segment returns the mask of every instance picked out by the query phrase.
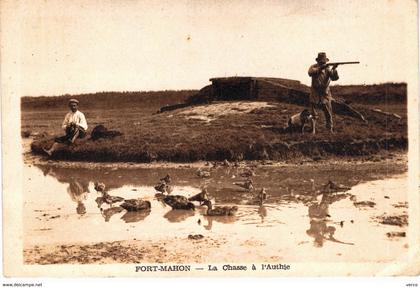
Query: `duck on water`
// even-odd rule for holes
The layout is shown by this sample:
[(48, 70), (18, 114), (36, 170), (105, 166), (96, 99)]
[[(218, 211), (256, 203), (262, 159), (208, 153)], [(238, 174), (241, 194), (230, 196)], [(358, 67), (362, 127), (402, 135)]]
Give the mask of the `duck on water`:
[(238, 207), (236, 206), (221, 206), (213, 207), (211, 201), (209, 200), (207, 200), (202, 203), (203, 206), (207, 206), (206, 216), (234, 216), (238, 210)]
[(204, 201), (209, 200), (208, 193), (206, 188), (203, 188), (201, 192), (195, 195), (188, 198), (189, 201), (197, 201), (201, 205)]
[(163, 198), (163, 201), (173, 209), (193, 210), (195, 210), (195, 205), (191, 202), (184, 196), (178, 195), (168, 195)]

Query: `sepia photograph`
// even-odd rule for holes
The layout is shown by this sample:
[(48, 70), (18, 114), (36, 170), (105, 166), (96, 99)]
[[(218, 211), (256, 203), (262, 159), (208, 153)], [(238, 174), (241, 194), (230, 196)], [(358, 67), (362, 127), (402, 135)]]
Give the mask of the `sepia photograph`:
[(57, 277), (102, 276), (156, 277), (201, 276), (418, 276), (420, 272), (418, 219), (419, 209), (418, 9), (416, 1), (306, 1), (64, 1), (1, 1), (1, 51), (3, 223), (3, 271), (5, 276)]

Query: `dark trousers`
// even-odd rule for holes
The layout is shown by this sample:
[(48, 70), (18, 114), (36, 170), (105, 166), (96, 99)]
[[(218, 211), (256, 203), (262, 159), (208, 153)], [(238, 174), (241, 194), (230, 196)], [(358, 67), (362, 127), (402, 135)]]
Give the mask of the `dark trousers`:
[(311, 111), (314, 118), (317, 119), (318, 117), (317, 109), (321, 109), (323, 112), (325, 116), (326, 124), (327, 129), (331, 129), (333, 128), (333, 124), (332, 109), (331, 101), (324, 101), (326, 102), (312, 103), (311, 104)]
[(71, 126), (66, 128), (66, 135), (59, 137), (55, 138), (55, 142), (59, 143), (68, 144), (72, 144), (78, 138), (84, 138), (86, 135), (86, 131), (85, 131), (81, 128), (75, 125)]

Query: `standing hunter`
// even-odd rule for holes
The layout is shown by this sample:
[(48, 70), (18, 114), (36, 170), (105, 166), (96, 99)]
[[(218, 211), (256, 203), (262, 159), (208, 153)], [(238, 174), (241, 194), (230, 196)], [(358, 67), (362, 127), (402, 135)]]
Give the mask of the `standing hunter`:
[(329, 86), (331, 80), (335, 81), (339, 79), (339, 77), (336, 69), (338, 65), (333, 65), (332, 69), (326, 64), (329, 60), (324, 52), (319, 52), (317, 58), (315, 59), (317, 63), (310, 66), (308, 73), (312, 80), (310, 98), (309, 96), (312, 115), (312, 131), (315, 135), (315, 129), (316, 121), (318, 117), (317, 109), (321, 109), (324, 113), (326, 122), (326, 126), (328, 130), (332, 133), (334, 133), (333, 127), (332, 104), (331, 106), (332, 96)]

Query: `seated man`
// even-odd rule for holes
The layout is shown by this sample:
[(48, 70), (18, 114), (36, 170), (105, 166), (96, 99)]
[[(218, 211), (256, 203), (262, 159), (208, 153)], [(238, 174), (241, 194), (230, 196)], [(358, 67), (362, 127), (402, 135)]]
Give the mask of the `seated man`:
[(57, 148), (59, 144), (66, 144), (70, 145), (74, 143), (77, 138), (81, 138), (85, 137), (87, 129), (88, 128), (85, 116), (82, 112), (78, 111), (78, 107), (79, 101), (75, 99), (69, 99), (69, 105), (70, 111), (66, 115), (63, 122), (62, 127), (65, 131), (66, 135), (56, 138), (54, 143), (50, 149), (43, 149), (50, 157)]

